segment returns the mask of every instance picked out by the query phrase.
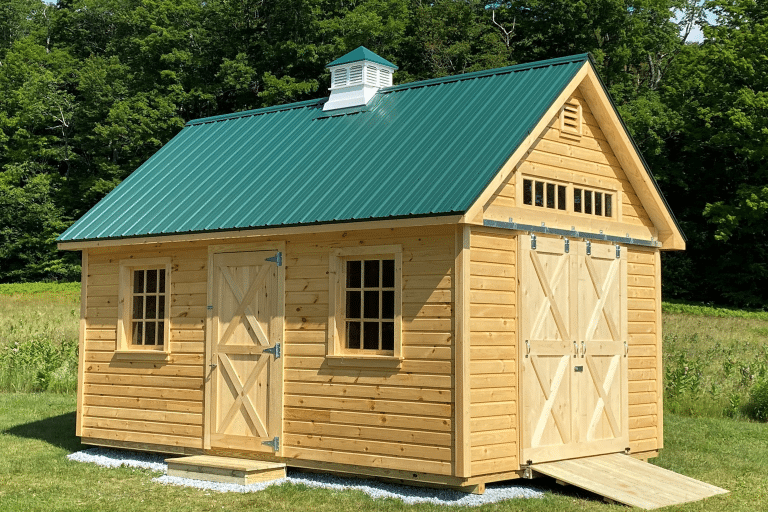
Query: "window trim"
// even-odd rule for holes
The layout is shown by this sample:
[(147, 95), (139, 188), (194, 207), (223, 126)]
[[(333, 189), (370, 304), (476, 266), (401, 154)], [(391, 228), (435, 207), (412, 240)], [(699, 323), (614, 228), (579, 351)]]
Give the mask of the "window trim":
[[(398, 366), (402, 358), (402, 245), (382, 245), (380, 246), (352, 247), (340, 248), (331, 252), (329, 259), (329, 309), (326, 359), (329, 364), (352, 366), (360, 364), (367, 366)], [(352, 351), (345, 348), (346, 318), (346, 285), (346, 260), (395, 259), (394, 308), (394, 346), (392, 351), (366, 353), (366, 348)]]
[[(165, 358), (169, 355), (171, 342), (170, 335), (171, 279), (171, 257), (151, 258), (125, 259), (119, 261), (119, 280), (118, 311), (115, 354), (120, 357), (144, 359)], [(166, 301), (163, 320), (164, 324), (164, 345), (133, 345), (130, 341), (129, 331), (132, 321), (133, 289), (132, 285), (133, 270), (165, 269), (166, 275), (164, 292)]]

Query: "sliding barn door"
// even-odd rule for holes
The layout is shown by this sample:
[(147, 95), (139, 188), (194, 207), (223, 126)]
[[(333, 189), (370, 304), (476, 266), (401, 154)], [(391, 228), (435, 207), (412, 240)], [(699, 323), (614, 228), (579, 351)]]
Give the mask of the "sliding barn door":
[(580, 344), (579, 364), (583, 366), (583, 372), (579, 375), (577, 425), (577, 442), (584, 447), (584, 455), (622, 451), (628, 446), (628, 385), (626, 315), (626, 250), (618, 249), (613, 245), (590, 243), (588, 251), (586, 243), (580, 243), (575, 256), (578, 260), (578, 337)]
[(280, 437), (282, 418), (282, 362), (280, 351), (283, 330), (282, 303), (279, 280), (283, 278), (282, 268), (278, 265), (280, 258), (274, 250), (214, 254), (212, 260), (213, 266), (211, 332), (211, 399), (209, 404), (210, 438), (211, 448), (274, 453), (278, 449), (274, 439)]
[(627, 446), (627, 381), (626, 334), (625, 255), (613, 245), (539, 237), (520, 237), (521, 345), (521, 454), (523, 462), (541, 462), (621, 451)]
[(563, 240), (539, 237), (534, 243), (527, 237), (520, 237), (521, 299), (523, 306), (521, 316), (523, 337), (521, 365), (521, 391), (523, 447), (522, 452), (523, 461), (553, 460), (565, 451), (572, 449), (575, 439), (572, 402), (572, 363), (574, 350), (572, 345), (576, 335), (575, 298), (572, 294), (576, 277), (572, 260), (566, 251)]

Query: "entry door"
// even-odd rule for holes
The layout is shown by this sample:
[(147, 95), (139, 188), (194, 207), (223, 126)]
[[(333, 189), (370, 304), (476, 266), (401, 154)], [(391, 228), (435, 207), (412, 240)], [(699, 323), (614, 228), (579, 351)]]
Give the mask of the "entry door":
[(209, 403), (210, 448), (232, 449), (274, 453), (279, 446), (273, 441), (281, 435), (282, 419), (282, 362), (279, 345), (282, 341), (283, 327), (282, 267), (278, 266), (280, 255), (275, 251), (216, 253), (212, 258), (213, 275), (212, 292), (210, 379), (211, 399)]
[(624, 351), (626, 303), (623, 282), (625, 278), (624, 251), (616, 259), (616, 248), (612, 245), (591, 243), (588, 252), (586, 242), (570, 241), (567, 246), (563, 239), (537, 237), (534, 248), (530, 237), (520, 237), (521, 337), (521, 407), (522, 461), (542, 462), (619, 451), (627, 447), (626, 360)]

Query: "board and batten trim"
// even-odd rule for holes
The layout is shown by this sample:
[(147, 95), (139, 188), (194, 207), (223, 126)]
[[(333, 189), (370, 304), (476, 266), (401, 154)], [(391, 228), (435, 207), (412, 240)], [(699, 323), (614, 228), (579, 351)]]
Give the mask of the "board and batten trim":
[(455, 290), (455, 350), (454, 354), (455, 404), (454, 411), (455, 417), (454, 476), (461, 477), (470, 477), (471, 465), (470, 427), (471, 423), (470, 410), (470, 293), (470, 225), (463, 224), (456, 227), (455, 236), (455, 267), (456, 271)]

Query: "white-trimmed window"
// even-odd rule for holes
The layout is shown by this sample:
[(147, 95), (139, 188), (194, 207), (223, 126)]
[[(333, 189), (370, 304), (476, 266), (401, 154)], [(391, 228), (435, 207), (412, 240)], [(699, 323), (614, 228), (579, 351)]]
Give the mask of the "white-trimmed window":
[(120, 261), (119, 308), (117, 331), (117, 351), (149, 355), (164, 355), (169, 352), (170, 340), (170, 286), (171, 258), (153, 258), (151, 259), (132, 259)]
[(328, 354), (329, 358), (365, 358), (399, 360), (401, 356), (401, 329), (402, 247), (398, 245), (391, 246), (357, 247), (338, 249), (330, 255), (330, 292)]

